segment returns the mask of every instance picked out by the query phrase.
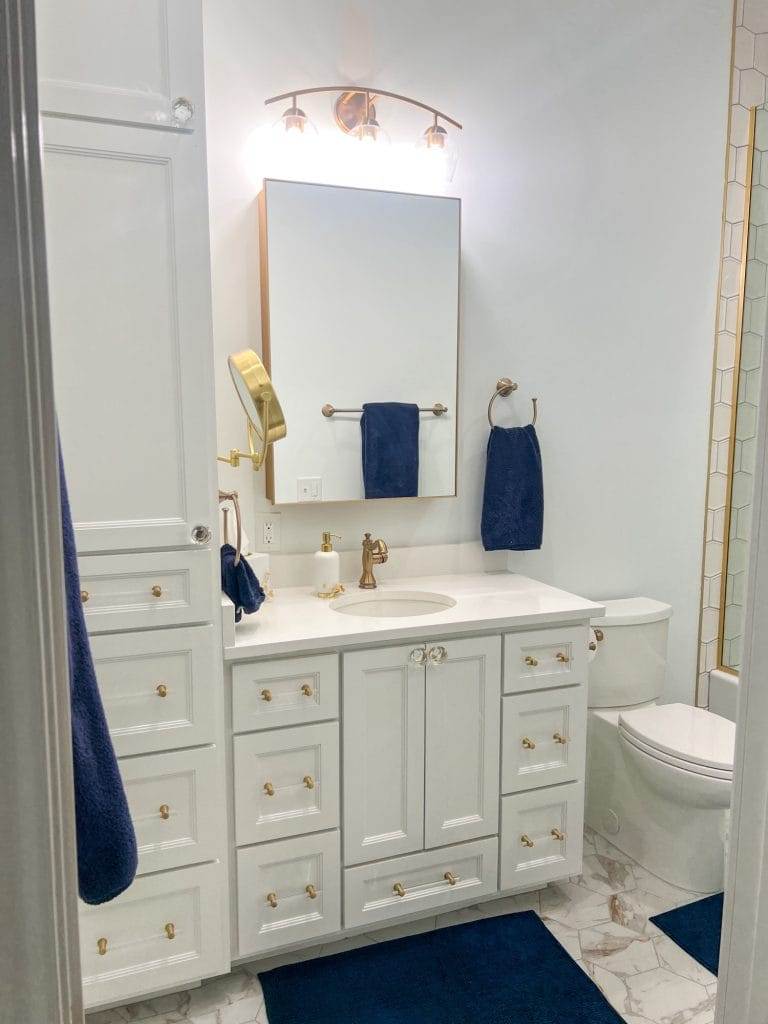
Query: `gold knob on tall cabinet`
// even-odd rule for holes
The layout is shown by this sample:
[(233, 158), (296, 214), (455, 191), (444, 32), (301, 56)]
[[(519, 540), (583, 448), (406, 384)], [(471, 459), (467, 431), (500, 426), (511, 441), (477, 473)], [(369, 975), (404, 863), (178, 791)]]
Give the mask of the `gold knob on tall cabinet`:
[(168, 804), (162, 804), (159, 809), (159, 813), (162, 820), (168, 820), (170, 817), (170, 808)]
[(261, 690), (261, 699), (266, 702), (271, 702), (273, 698), (271, 690), (265, 688)]
[(305, 888), (305, 890), (310, 899), (316, 899), (318, 894), (315, 886), (309, 883)]
[(536, 744), (533, 740), (528, 737), (522, 737), (522, 745), (524, 749), (532, 750), (536, 748)]
[(159, 697), (163, 698), (167, 697), (168, 693), (168, 689), (167, 685), (163, 683), (159, 683), (156, 687), (156, 692)]
[(275, 790), (274, 786), (272, 782), (269, 781), (264, 784), (263, 789), (267, 796), (271, 797), (275, 795)]
[(90, 595), (87, 590), (81, 590), (80, 595), (82, 603), (86, 603), (89, 599)]
[(558, 652), (556, 655), (556, 659), (559, 663), (563, 664), (567, 664), (570, 660), (569, 656), (562, 652)]
[(406, 891), (404, 887), (401, 882), (396, 882), (393, 886), (393, 891), (397, 896), (402, 898), (406, 896)]
[(107, 938), (102, 937), (102, 938), (97, 939), (97, 948), (98, 954), (102, 956), (106, 954), (108, 946), (108, 942)]
[(308, 684), (306, 683), (301, 686), (301, 693), (308, 698), (313, 696), (313, 688)]
[(151, 588), (151, 593), (153, 597), (158, 598), (162, 596), (163, 591), (160, 585), (155, 584)]
[(315, 789), (315, 782), (311, 775), (305, 775), (302, 780), (305, 787), (309, 790)]
[(176, 934), (175, 929), (175, 925), (171, 922), (165, 924), (164, 929), (166, 935), (169, 940), (175, 939)]
[(524, 657), (525, 664), (530, 667), (534, 667), (538, 666), (538, 659), (530, 655)]
[(555, 840), (560, 841), (565, 841), (566, 836), (561, 830), (556, 827), (551, 829), (551, 835)]
[(266, 900), (270, 907), (274, 909), (278, 906), (278, 900), (276, 892), (271, 892), (266, 895)]
[(446, 881), (452, 886), (456, 885), (457, 881), (458, 881), (460, 877), (450, 871), (446, 871), (443, 876)]
[(528, 848), (533, 848), (535, 844), (534, 843), (527, 834), (523, 834), (520, 838), (521, 845), (522, 845)]
[(562, 745), (566, 745), (568, 741), (567, 738), (560, 733), (556, 731), (553, 735), (553, 740), (557, 743)]

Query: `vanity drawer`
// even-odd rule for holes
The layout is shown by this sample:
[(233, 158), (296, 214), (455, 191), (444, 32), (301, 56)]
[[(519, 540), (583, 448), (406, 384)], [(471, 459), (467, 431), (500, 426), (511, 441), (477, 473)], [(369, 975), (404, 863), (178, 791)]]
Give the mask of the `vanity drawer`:
[(587, 656), (588, 630), (586, 626), (566, 627), (506, 634), (504, 638), (504, 693), (522, 692), (587, 683)]
[(584, 782), (574, 782), (569, 784), (502, 797), (502, 811), (500, 872), (501, 890), (535, 886), (555, 879), (580, 874), (582, 864), (583, 844)]
[(195, 627), (93, 636), (91, 643), (99, 687), (116, 753), (121, 756), (157, 751), (211, 742), (214, 732), (214, 697), (218, 672), (213, 624)]
[(94, 633), (212, 621), (214, 592), (210, 550), (197, 550), (85, 556), (79, 559), (81, 591), (88, 632)]
[(502, 700), (503, 709), (502, 730), (502, 794), (575, 780), (584, 776), (586, 741), (586, 686), (506, 696)]
[(139, 872), (145, 873), (197, 863), (215, 858), (223, 824), (220, 802), (221, 776), (216, 747), (209, 747), (127, 759), (119, 763), (136, 835), (139, 854)]
[(80, 905), (79, 921), (81, 964), (86, 1005), (90, 1007), (109, 1002), (130, 1001), (149, 992), (176, 987), (229, 970), (228, 950), (225, 943), (224, 914), (226, 895), (225, 877), (221, 863), (205, 865), (138, 878), (127, 891), (112, 902), (95, 907)]
[(497, 890), (498, 840), (494, 837), (349, 868), (344, 871), (345, 927), (349, 928), (361, 926), (452, 904), (493, 893)]
[(251, 662), (233, 665), (232, 672), (233, 726), (234, 732), (244, 732), (338, 718), (339, 706), (339, 666), (337, 654)]
[(332, 722), (234, 737), (235, 815), (236, 844), (243, 845), (337, 827), (339, 823), (339, 726)]
[(262, 952), (292, 943), (299, 942), (338, 932), (341, 927), (340, 859), (340, 838), (338, 830), (245, 848), (237, 850), (237, 872), (239, 956)]

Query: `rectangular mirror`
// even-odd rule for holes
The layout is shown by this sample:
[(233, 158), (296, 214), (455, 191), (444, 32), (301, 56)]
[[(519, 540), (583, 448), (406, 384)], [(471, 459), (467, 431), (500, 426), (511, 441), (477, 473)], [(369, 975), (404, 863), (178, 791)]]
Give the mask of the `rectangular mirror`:
[(264, 359), (282, 403), (288, 434), (271, 454), (267, 469), (267, 495), (276, 504), (364, 499), (360, 417), (364, 402), (414, 403), (418, 408), (418, 497), (453, 496), (456, 490), (456, 470), (460, 203), (458, 199), (272, 180), (266, 180), (259, 198), (263, 343)]

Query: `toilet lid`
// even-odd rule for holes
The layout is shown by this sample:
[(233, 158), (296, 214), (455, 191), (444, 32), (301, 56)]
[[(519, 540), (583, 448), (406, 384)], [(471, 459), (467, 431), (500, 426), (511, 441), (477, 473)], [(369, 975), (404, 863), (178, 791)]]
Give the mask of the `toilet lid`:
[(639, 708), (621, 713), (619, 717), (620, 729), (646, 746), (687, 763), (732, 772), (735, 740), (735, 727), (733, 723), (705, 709), (682, 704), (670, 704)]

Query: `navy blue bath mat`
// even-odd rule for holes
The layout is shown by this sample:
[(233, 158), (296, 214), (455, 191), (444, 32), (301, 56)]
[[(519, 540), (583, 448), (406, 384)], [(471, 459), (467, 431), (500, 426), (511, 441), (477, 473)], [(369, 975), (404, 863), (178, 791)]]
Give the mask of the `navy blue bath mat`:
[(720, 893), (658, 915), (650, 919), (656, 926), (667, 934), (673, 941), (713, 974), (717, 975), (720, 950), (723, 906), (723, 894)]
[(558, 943), (534, 912), (529, 911), (436, 930), (279, 968), (260, 974), (270, 1024), (563, 1024), (621, 1024), (621, 1019), (591, 980)]

